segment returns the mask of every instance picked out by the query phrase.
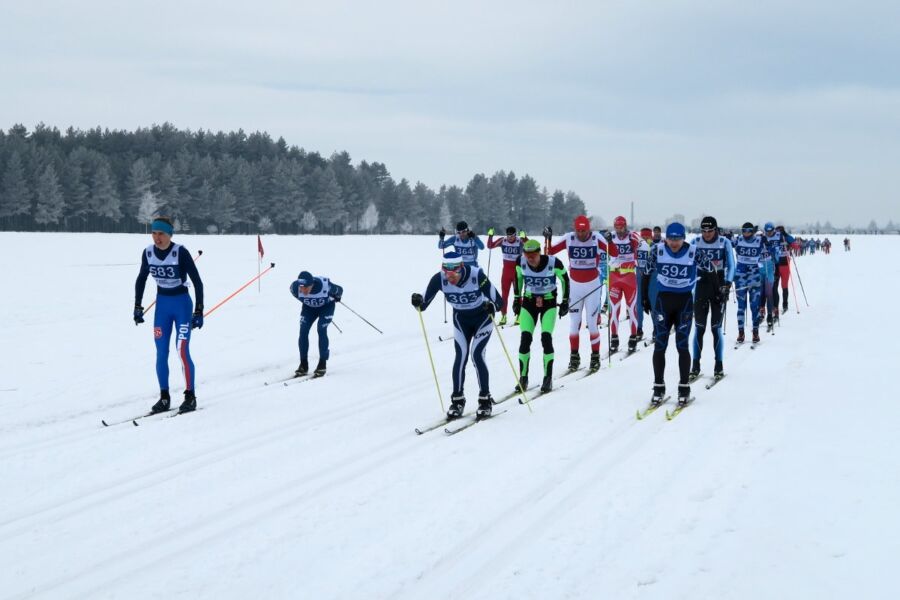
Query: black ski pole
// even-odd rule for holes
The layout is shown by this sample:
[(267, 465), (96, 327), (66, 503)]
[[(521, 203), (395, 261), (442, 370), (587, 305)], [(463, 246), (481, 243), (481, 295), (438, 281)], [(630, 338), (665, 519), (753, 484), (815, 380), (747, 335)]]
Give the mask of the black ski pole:
[(342, 301), (339, 303), (367, 324), (381, 334), (384, 332), (378, 328), (347, 305)]
[(805, 303), (809, 308), (809, 304), (806, 296), (804, 287), (802, 283), (802, 279), (800, 275), (798, 270), (796, 261), (791, 257), (794, 267), (795, 272), (797, 276), (797, 279), (800, 284), (803, 294)]

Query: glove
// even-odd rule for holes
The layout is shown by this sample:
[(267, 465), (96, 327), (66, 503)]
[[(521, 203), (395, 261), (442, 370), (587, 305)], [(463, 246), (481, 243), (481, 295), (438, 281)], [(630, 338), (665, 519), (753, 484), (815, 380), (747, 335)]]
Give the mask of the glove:
[(729, 299), (730, 294), (731, 284), (727, 283), (719, 288), (719, 303), (727, 303)]
[(194, 312), (191, 319), (191, 329), (198, 329), (202, 328), (204, 322), (203, 313), (202, 307), (198, 307)]
[(645, 314), (650, 314), (651, 312), (651, 304), (649, 298), (643, 298), (642, 301), (642, 308)]
[(492, 301), (484, 301), (483, 308), (486, 313), (492, 317), (496, 313), (496, 308)]
[(558, 313), (560, 318), (561, 318), (568, 314), (569, 310), (569, 304), (568, 300), (565, 300), (559, 304), (558, 309)]
[(524, 230), (520, 230), (522, 231), (519, 231), (519, 237), (523, 239), (527, 238), (527, 235), (525, 231)]
[(339, 295), (332, 295), (331, 298), (336, 302), (341, 302), (341, 300), (342, 296), (338, 294)]
[(411, 303), (413, 307), (420, 308), (423, 303), (423, 296), (418, 293), (413, 293), (411, 297)]
[(133, 318), (136, 326), (137, 325), (144, 322), (143, 313), (144, 315), (144, 308), (139, 305), (134, 305)]
[(515, 297), (513, 301), (512, 309), (514, 314), (517, 316), (520, 314), (521, 308), (521, 298), (519, 297)]
[(493, 236), (494, 234), (494, 230), (492, 227), (487, 230), (487, 235), (489, 236)]
[(607, 230), (602, 232), (602, 234), (604, 238), (607, 242), (611, 242), (613, 237), (611, 232)]
[(471, 229), (467, 229), (467, 233), (470, 238), (476, 237), (476, 235)]
[(543, 231), (543, 237), (548, 238), (552, 237), (552, 228), (548, 226), (546, 226)]
[(446, 235), (446, 230), (442, 227), (440, 231), (438, 232), (439, 238), (442, 242), (443, 241)]

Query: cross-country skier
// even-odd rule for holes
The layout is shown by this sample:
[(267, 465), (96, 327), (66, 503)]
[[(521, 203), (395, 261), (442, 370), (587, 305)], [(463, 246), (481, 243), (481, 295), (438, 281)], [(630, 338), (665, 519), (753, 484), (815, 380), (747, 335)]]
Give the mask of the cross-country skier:
[[(154, 334), (156, 349), (156, 369), (161, 398), (150, 408), (152, 413), (168, 411), (170, 407), (168, 353), (173, 326), (177, 330), (175, 347), (182, 365), (185, 381), (184, 399), (179, 408), (179, 412), (189, 412), (196, 409), (195, 383), (196, 379), (195, 367), (189, 352), (189, 343), (192, 329), (203, 327), (203, 283), (189, 251), (184, 246), (171, 242), (174, 231), (172, 220), (167, 217), (155, 217), (151, 225), (151, 237), (153, 242), (142, 253), (140, 270), (135, 283), (135, 301), (133, 318), (136, 325), (144, 322), (144, 310), (141, 304), (148, 275), (153, 277), (157, 285), (157, 294), (154, 318)], [(195, 288), (196, 305), (192, 307), (192, 302), (188, 290), (188, 277)]]
[(761, 235), (757, 234), (756, 228), (751, 222), (745, 222), (742, 227), (741, 236), (735, 240), (734, 247), (736, 258), (736, 265), (734, 281), (738, 307), (737, 312), (738, 336), (736, 341), (739, 345), (745, 341), (745, 325), (748, 303), (754, 344), (759, 341), (759, 334), (758, 330), (761, 319), (761, 301), (763, 290), (763, 279), (765, 275), (762, 269), (768, 253), (765, 243)]
[(689, 347), (690, 330), (693, 319), (693, 293), (698, 265), (698, 256), (691, 244), (685, 242), (685, 227), (677, 222), (667, 226), (665, 243), (654, 245), (649, 260), (649, 268), (657, 282), (656, 302), (652, 307), (652, 315), (655, 325), (655, 344), (653, 357), (654, 389), (651, 404), (660, 405), (665, 397), (665, 355), (671, 329), (675, 328), (679, 370), (678, 405), (687, 405), (690, 397), (689, 373), (691, 358)]
[(774, 317), (775, 321), (779, 321), (779, 286), (781, 289), (782, 311), (787, 312), (788, 308), (788, 286), (790, 275), (790, 267), (787, 246), (794, 241), (794, 237), (786, 233), (783, 226), (775, 227), (770, 221), (764, 225), (765, 237), (769, 252), (774, 262), (775, 268), (773, 289)]
[(430, 280), (424, 295), (413, 292), (411, 299), (412, 305), (422, 311), (426, 310), (439, 290), (443, 292), (448, 303), (452, 306), (455, 344), (455, 356), (452, 373), (453, 391), (447, 419), (455, 419), (462, 416), (466, 401), (464, 395), (465, 370), (470, 351), (476, 368), (479, 390), (477, 417), (481, 418), (491, 416), (492, 400), (489, 387), (489, 372), (484, 358), (485, 350), (493, 329), (492, 319), (497, 306), (502, 303), (502, 297), (478, 266), (465, 264), (461, 255), (455, 251), (444, 255), (441, 272), (435, 274)]
[(695, 291), (694, 306), (695, 330), (693, 348), (693, 360), (690, 378), (695, 380), (700, 374), (700, 362), (703, 346), (703, 339), (709, 314), (715, 359), (714, 377), (718, 379), (724, 376), (723, 367), (724, 341), (722, 330), (724, 310), (727, 304), (734, 275), (735, 268), (731, 242), (723, 236), (719, 235), (717, 221), (713, 216), (706, 216), (701, 222), (701, 236), (693, 240), (692, 245), (696, 252), (699, 264), (698, 271), (699, 277)]
[[(516, 268), (517, 274), (513, 310), (519, 317), (521, 332), (519, 352), (520, 378), (520, 386), (522, 390), (527, 389), (531, 346), (536, 325), (540, 324), (543, 353), (543, 376), (541, 392), (551, 391), (554, 359), (554, 352), (552, 336), (555, 326), (557, 311), (561, 319), (569, 310), (569, 277), (562, 262), (557, 258), (541, 254), (541, 243), (536, 240), (529, 240), (524, 245), (524, 256), (520, 259)], [(557, 278), (560, 282), (562, 300), (557, 306)]]
[(485, 247), (483, 243), (470, 229), (466, 221), (459, 221), (456, 226), (456, 235), (451, 236), (445, 240), (446, 232), (442, 227), (439, 233), (439, 241), (438, 248), (443, 249), (453, 246), (455, 251), (460, 255), (465, 263), (470, 266), (478, 266), (477, 259), (479, 249), (483, 250)]
[[(569, 274), (571, 289), (569, 293), (571, 300), (569, 311), (570, 325), (569, 337), (571, 354), (568, 369), (573, 371), (578, 369), (580, 365), (579, 345), (582, 314), (584, 314), (589, 331), (591, 352), (589, 368), (594, 371), (600, 369), (600, 335), (598, 325), (598, 319), (603, 283), (599, 276), (598, 259), (601, 252), (607, 251), (607, 244), (599, 234), (591, 231), (590, 222), (585, 215), (580, 215), (574, 219), (574, 231), (568, 233), (558, 242), (549, 247), (548, 254), (553, 255), (566, 248), (569, 261)], [(547, 227), (545, 234), (553, 235)]]
[(301, 271), (290, 287), (291, 294), (303, 305), (301, 311), (299, 341), (300, 363), (294, 374), (299, 377), (308, 374), (309, 333), (314, 323), (318, 321), (317, 325), (319, 360), (314, 373), (314, 377), (324, 376), (326, 372), (326, 364), (330, 354), (327, 330), (332, 321), (336, 303), (341, 301), (343, 288), (325, 277), (317, 277), (306, 271)]
[(506, 236), (493, 239), (494, 229), (488, 229), (488, 237), (487, 246), (489, 250), (499, 246), (502, 252), (503, 266), (501, 277), (501, 285), (500, 292), (503, 298), (501, 309), (502, 316), (498, 324), (502, 326), (507, 323), (507, 313), (509, 293), (516, 280), (516, 267), (522, 255), (523, 244), (528, 240), (523, 231), (520, 238), (515, 227), (510, 226), (506, 228)]
[(651, 246), (662, 241), (662, 231), (660, 226), (654, 226), (653, 230)]
[(614, 233), (609, 234), (606, 240), (609, 247), (609, 267), (610, 279), (609, 283), (611, 340), (610, 345), (610, 353), (616, 352), (619, 346), (618, 323), (620, 308), (623, 300), (630, 323), (630, 335), (628, 343), (628, 352), (634, 352), (637, 343), (636, 292), (636, 277), (637, 253), (641, 243), (641, 239), (637, 232), (629, 231), (626, 219), (622, 215), (614, 219)]

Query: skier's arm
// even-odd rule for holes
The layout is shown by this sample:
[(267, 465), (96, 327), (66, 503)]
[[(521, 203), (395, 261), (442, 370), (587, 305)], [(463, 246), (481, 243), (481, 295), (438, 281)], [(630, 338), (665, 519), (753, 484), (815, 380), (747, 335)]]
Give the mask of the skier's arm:
[(515, 268), (516, 272), (516, 276), (513, 282), (513, 293), (514, 297), (520, 297), (524, 288), (524, 274), (521, 265), (517, 264)]
[(548, 254), (552, 255), (557, 253), (566, 248), (566, 242), (565, 237), (555, 244), (551, 245), (548, 251)]
[(500, 306), (502, 303), (502, 296), (489, 280), (485, 272), (482, 269), (479, 274), (479, 287), (481, 290), (483, 295), (496, 306)]
[(454, 245), (456, 241), (457, 237), (454, 235), (441, 241), (439, 238), (438, 249), (444, 249)]
[(550, 259), (555, 261), (554, 269), (553, 269), (562, 289), (562, 302), (569, 302), (570, 282), (567, 271), (560, 260), (554, 257)]
[(330, 284), (329, 296), (337, 302), (341, 301), (344, 289), (343, 287), (337, 284), (332, 281)]
[(500, 246), (502, 242), (503, 238), (498, 236), (495, 240), (493, 236), (489, 236), (487, 244), (488, 249), (492, 249)]
[(187, 248), (182, 247), (179, 257), (180, 266), (182, 270), (190, 279), (195, 289), (195, 303), (194, 312), (202, 312), (204, 305), (204, 290), (202, 281), (193, 259)]
[(726, 264), (725, 275), (725, 281), (729, 283), (733, 282), (735, 273), (735, 263), (732, 243), (726, 238), (724, 243), (726, 256), (725, 259)]
[(478, 249), (484, 250), (485, 248), (484, 244), (478, 236), (473, 236), (473, 240), (475, 244)]
[(146, 256), (146, 252), (142, 252), (141, 266), (135, 284), (135, 306), (141, 306), (147, 278), (149, 275), (149, 264)]
[(437, 293), (441, 288), (441, 277), (440, 273), (436, 273), (430, 280), (423, 298), (420, 310), (424, 311), (435, 297)]

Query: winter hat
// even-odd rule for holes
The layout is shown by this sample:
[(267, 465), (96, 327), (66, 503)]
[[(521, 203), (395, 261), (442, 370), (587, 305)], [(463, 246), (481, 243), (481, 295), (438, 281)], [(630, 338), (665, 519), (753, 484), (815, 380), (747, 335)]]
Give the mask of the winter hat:
[(623, 228), (627, 227), (627, 222), (625, 218), (626, 217), (619, 215), (621, 216), (617, 216), (614, 220), (614, 228)]
[(296, 279), (301, 287), (306, 287), (312, 285), (314, 279), (311, 273), (307, 271), (301, 271)]
[(766, 222), (764, 226), (765, 231), (773, 231), (774, 229), (774, 224), (771, 222)]
[(442, 258), (442, 264), (446, 266), (451, 266), (462, 265), (463, 263), (462, 255), (456, 252), (449, 252), (444, 254)]
[(574, 230), (590, 230), (590, 222), (588, 218), (584, 215), (578, 215), (574, 220)]
[(707, 216), (702, 219), (700, 226), (701, 230), (717, 230), (718, 226), (717, 221), (713, 216)]
[(469, 227), (466, 221), (461, 221), (457, 223), (456, 228), (456, 232), (462, 232), (466, 231), (470, 228)]
[(745, 222), (742, 226), (742, 230), (745, 231), (749, 230), (754, 231), (755, 231), (755, 226), (750, 222)]
[(524, 252), (539, 252), (541, 248), (540, 242), (535, 239), (529, 239), (523, 246)]
[(640, 236), (643, 238), (651, 238), (652, 236), (652, 231), (649, 227), (645, 227), (640, 230)]
[(516, 228), (512, 226), (510, 226), (506, 228), (506, 234), (509, 235), (515, 235), (516, 233)]
[(685, 228), (683, 224), (674, 222), (667, 226), (666, 233), (666, 239), (683, 239), (686, 234)]

